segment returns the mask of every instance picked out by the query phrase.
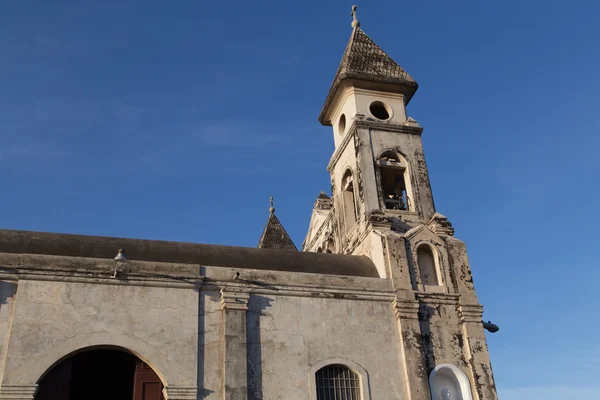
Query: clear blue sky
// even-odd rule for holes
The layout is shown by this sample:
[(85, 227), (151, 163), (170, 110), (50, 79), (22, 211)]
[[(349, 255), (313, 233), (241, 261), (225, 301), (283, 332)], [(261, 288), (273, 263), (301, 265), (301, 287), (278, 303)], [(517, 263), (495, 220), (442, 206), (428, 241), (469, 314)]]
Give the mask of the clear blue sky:
[[(330, 191), (326, 166), (333, 148), (331, 129), (320, 126), (316, 119), (350, 34), (350, 2), (305, 0), (301, 2), (101, 1), (22, 1), (4, 3), (0, 15), (0, 226), (6, 228), (255, 246), (268, 216), (268, 195), (275, 195), (277, 214), (299, 247), (303, 240), (313, 203), (320, 190)], [(597, 398), (600, 360), (597, 283), (600, 278), (597, 257), (599, 176), (600, 3), (595, 1), (391, 1), (371, 0), (358, 6), (363, 29), (421, 84), (407, 111), (424, 127), (424, 143), (437, 209), (452, 220), (458, 237), (466, 241), (485, 318), (500, 324), (501, 332), (487, 336), (501, 400)]]

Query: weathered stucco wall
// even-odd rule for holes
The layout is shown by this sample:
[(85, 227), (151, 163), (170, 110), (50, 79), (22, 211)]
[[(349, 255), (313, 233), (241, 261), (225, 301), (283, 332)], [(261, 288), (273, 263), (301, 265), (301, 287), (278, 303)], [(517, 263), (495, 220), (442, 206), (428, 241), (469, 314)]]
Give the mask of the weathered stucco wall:
[[(391, 273), (387, 280), (379, 278), (156, 263), (129, 262), (128, 273), (123, 279), (112, 279), (106, 260), (46, 256), (8, 257), (5, 267), (13, 272), (11, 281), (0, 281), (0, 354), (6, 362), (0, 395), (0, 399), (32, 399), (41, 376), (54, 364), (75, 351), (95, 346), (117, 346), (131, 351), (152, 366), (173, 393), (186, 393), (182, 396), (170, 395), (169, 399), (194, 399), (198, 387), (198, 398), (236, 400), (246, 392), (250, 399), (311, 399), (313, 369), (329, 361), (345, 363), (357, 370), (366, 370), (371, 398), (420, 400), (428, 397), (428, 373), (442, 363), (457, 365), (473, 384), (474, 400), (496, 400), (494, 383), (481, 320), (482, 309), (474, 295), (464, 243), (446, 236), (442, 241), (425, 227), (404, 234), (386, 231), (380, 227), (369, 232), (356, 249), (367, 254), (371, 251), (383, 254), (381, 264)], [(450, 292), (413, 291), (410, 284), (410, 245), (424, 240), (447, 245), (442, 261), (452, 273), (445, 272), (445, 281)]]
[[(249, 399), (314, 399), (309, 384), (311, 367), (325, 359), (344, 359), (360, 365), (367, 371), (372, 399), (400, 399), (404, 382), (398, 371), (401, 361), (396, 317), (389, 302), (260, 295), (250, 295), (248, 314), (248, 329), (250, 361), (261, 375), (249, 378), (263, 384), (259, 387), (254, 388)], [(383, 345), (386, 350), (381, 351)]]
[(54, 363), (73, 352), (87, 347), (104, 345), (119, 346), (129, 350), (151, 365), (168, 386), (196, 386), (197, 372), (198, 293), (192, 290), (174, 288), (92, 284), (69, 282), (19, 280), (14, 315), (8, 349), (3, 385), (29, 385), (37, 383), (42, 376)]

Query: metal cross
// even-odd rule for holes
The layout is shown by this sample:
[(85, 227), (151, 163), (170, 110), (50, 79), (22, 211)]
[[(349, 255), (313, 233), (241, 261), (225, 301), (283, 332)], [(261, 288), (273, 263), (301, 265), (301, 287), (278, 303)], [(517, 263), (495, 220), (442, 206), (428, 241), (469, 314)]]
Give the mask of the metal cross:
[(270, 207), (273, 208), (274, 208), (274, 200), (273, 196), (270, 196)]
[(354, 5), (352, 7), (351, 17), (352, 16), (354, 21), (355, 21), (359, 20), (357, 18), (357, 7), (358, 6)]

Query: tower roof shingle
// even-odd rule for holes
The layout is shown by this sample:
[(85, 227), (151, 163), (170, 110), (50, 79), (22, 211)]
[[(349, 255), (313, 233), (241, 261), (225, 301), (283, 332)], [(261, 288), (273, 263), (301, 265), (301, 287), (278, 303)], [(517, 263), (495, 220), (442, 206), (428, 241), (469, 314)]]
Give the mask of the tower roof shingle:
[(283, 250), (298, 251), (298, 250), (288, 234), (279, 220), (275, 215), (273, 210), (270, 215), (262, 234), (258, 244), (258, 248), (272, 249)]
[(332, 100), (341, 82), (348, 79), (385, 84), (399, 85), (405, 87), (408, 100), (410, 99), (418, 87), (417, 82), (400, 66), (379, 47), (361, 28), (357, 26), (353, 30), (352, 34), (348, 43), (320, 115), (319, 119), (322, 123), (326, 111)]

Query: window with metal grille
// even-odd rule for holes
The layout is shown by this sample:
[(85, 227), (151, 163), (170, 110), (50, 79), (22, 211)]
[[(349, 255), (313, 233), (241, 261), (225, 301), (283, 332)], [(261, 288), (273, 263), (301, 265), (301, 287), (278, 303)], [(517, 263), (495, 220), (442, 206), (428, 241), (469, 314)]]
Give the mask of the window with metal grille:
[(317, 400), (361, 400), (359, 376), (347, 367), (340, 364), (334, 364), (323, 367), (316, 372), (316, 378)]

